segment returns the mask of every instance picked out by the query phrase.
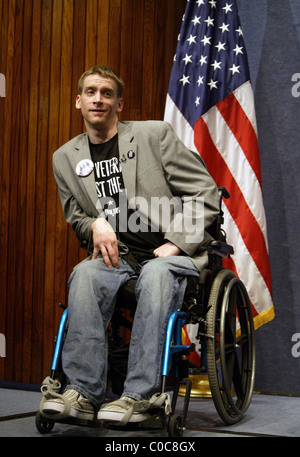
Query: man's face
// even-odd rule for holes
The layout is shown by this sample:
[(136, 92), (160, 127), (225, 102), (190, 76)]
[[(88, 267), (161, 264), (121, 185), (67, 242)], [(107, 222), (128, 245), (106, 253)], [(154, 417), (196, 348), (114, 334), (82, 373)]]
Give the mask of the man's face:
[(117, 96), (117, 87), (116, 83), (113, 79), (104, 77), (99, 74), (94, 74), (86, 77), (83, 84), (82, 94), (77, 96), (76, 101), (76, 108), (81, 110), (84, 119), (86, 123), (87, 127), (92, 127), (98, 129), (106, 129), (115, 125), (118, 118), (118, 113), (122, 111), (123, 105), (123, 100)]

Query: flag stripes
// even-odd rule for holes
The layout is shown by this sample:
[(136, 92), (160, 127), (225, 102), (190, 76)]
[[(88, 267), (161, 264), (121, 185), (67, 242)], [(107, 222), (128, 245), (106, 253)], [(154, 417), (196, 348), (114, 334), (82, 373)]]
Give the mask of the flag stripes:
[[(256, 159), (259, 155), (257, 139), (256, 133), (251, 125), (249, 120), (241, 106), (236, 98), (234, 92), (217, 105), (219, 110), (239, 144), (241, 149), (253, 171), (261, 187), (261, 176), (260, 161)], [(247, 85), (251, 83), (249, 82), (244, 84)]]
[(236, 146), (236, 142), (235, 138), (224, 119), (217, 112), (218, 108), (214, 107), (210, 110), (215, 110), (214, 116), (208, 113), (198, 120), (195, 125), (196, 146), (204, 159), (211, 174), (217, 184), (225, 186), (232, 197), (225, 202), (229, 211), (236, 223), (245, 243), (267, 284), (271, 291), (271, 280), (268, 267), (265, 263), (265, 259), (268, 254), (265, 236), (266, 226), (264, 214), (260, 205), (256, 205), (253, 199), (253, 194), (259, 195), (261, 191), (257, 181), (249, 168), (248, 163), (243, 156), (242, 150)]

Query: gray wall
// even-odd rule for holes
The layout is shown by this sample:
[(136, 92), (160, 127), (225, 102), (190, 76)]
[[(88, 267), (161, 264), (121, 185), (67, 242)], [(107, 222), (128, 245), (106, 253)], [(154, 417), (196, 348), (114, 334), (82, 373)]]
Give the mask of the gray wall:
[(256, 333), (257, 341), (257, 349), (256, 390), (268, 392), (287, 393), (296, 395), (300, 394), (300, 309), (299, 265), (300, 251), (300, 184), (299, 179), (300, 165), (300, 83), (298, 89), (297, 83), (300, 79), (300, 0), (236, 0), (244, 34), (255, 98), (262, 172), (264, 203), (267, 218), (269, 246), (274, 302), (276, 316), (274, 320), (260, 328)]

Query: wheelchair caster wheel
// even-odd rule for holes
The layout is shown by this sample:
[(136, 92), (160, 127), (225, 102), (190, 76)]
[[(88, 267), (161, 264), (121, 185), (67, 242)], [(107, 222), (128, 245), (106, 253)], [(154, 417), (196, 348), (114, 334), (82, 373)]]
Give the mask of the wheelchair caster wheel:
[(37, 430), (42, 434), (45, 434), (50, 433), (53, 428), (55, 424), (55, 421), (46, 418), (41, 415), (39, 411), (36, 415), (35, 422)]
[(179, 415), (172, 415), (170, 418), (168, 425), (168, 433), (170, 437), (180, 437), (182, 436), (184, 431), (184, 427), (182, 427), (182, 417)]

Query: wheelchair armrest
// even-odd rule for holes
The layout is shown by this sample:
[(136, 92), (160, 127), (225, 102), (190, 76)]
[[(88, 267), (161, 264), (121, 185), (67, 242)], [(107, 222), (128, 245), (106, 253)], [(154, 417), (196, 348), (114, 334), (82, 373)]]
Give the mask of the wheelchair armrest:
[(232, 246), (222, 241), (218, 240), (215, 240), (211, 241), (207, 249), (210, 254), (216, 254), (222, 257), (228, 257), (234, 253), (234, 250)]

